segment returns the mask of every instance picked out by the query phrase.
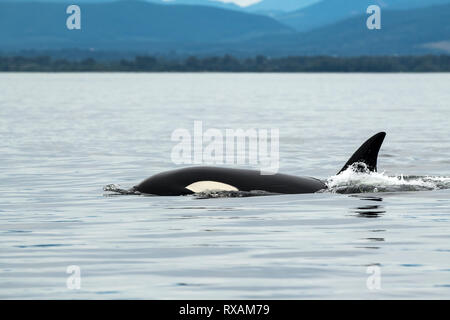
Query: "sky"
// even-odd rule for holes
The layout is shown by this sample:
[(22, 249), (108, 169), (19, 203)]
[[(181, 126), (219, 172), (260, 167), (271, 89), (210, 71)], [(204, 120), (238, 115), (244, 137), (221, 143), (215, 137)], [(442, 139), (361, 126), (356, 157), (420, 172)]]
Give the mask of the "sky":
[[(233, 3), (242, 7), (244, 7), (260, 2), (264, 0), (207, 0), (210, 1), (215, 1), (227, 3)], [(166, 2), (172, 2), (177, 0), (162, 0)]]
[(219, 1), (227, 3), (234, 3), (240, 6), (244, 6), (244, 7), (252, 4), (260, 2), (262, 0), (216, 0)]

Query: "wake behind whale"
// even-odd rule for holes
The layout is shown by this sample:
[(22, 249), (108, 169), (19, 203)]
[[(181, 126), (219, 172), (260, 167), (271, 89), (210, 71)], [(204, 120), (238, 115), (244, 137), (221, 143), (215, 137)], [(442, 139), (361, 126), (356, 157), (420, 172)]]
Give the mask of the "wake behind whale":
[[(450, 177), (440, 176), (433, 176), (397, 175), (388, 175), (383, 172), (373, 172), (356, 169), (352, 166), (340, 174), (327, 178), (326, 181), (327, 188), (319, 192), (326, 192), (346, 194), (360, 193), (393, 192), (420, 191), (430, 191), (435, 190), (450, 189)], [(358, 164), (359, 167), (365, 164)]]
[(340, 171), (336, 175), (324, 180), (308, 177), (299, 177), (285, 174), (261, 175), (259, 171), (251, 170), (211, 167), (192, 167), (163, 172), (152, 176), (130, 189), (122, 189), (117, 185), (106, 185), (103, 190), (117, 194), (141, 194), (161, 196), (194, 195), (199, 198), (242, 197), (282, 194), (295, 194), (323, 192), (351, 194), (349, 193), (380, 192), (416, 191), (446, 189), (450, 188), (450, 177), (408, 176), (391, 176), (377, 172), (377, 164), (378, 154), (386, 134), (381, 131), (370, 138), (353, 154)]

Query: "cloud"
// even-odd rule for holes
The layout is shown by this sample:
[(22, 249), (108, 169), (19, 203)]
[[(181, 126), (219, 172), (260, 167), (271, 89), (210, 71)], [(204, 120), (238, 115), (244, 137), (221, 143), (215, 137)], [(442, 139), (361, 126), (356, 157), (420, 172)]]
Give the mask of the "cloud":
[(261, 0), (212, 0), (214, 1), (218, 1), (226, 3), (234, 3), (240, 6), (244, 7), (263, 1)]
[[(253, 4), (263, 1), (264, 0), (205, 0), (205, 2), (209, 1), (213, 1), (227, 3), (233, 3), (242, 7), (246, 7)], [(176, 0), (161, 0), (164, 2), (176, 2)]]

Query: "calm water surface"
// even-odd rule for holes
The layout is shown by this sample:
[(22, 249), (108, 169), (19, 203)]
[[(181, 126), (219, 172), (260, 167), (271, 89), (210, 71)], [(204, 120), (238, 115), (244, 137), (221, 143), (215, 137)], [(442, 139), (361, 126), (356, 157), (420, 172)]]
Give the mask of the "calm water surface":
[[(287, 299), (318, 298), (379, 299), (450, 298), (450, 89), (450, 74), (63, 74), (0, 74), (0, 298), (44, 299), (100, 298), (198, 299), (261, 298)], [(114, 196), (102, 190), (105, 185), (117, 183), (126, 189), (157, 172), (177, 167), (169, 158), (175, 143), (170, 138), (174, 129), (185, 128), (192, 132), (194, 120), (201, 120), (205, 129), (276, 128), (280, 130), (280, 172), (330, 179), (364, 140), (380, 130), (388, 134), (380, 153), (379, 174), (359, 176), (355, 174), (332, 180), (335, 188), (358, 185), (373, 186), (370, 193), (348, 194), (326, 193), (238, 198), (155, 197), (128, 195)], [(71, 265), (81, 267), (81, 289), (68, 289), (66, 268)], [(377, 290), (367, 284), (371, 265), (380, 271), (381, 289)], [(410, 181), (399, 181), (403, 173)]]

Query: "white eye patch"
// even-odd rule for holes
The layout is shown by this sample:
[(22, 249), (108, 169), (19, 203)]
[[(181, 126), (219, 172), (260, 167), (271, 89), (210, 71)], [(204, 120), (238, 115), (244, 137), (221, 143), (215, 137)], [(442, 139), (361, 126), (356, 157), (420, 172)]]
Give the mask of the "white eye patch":
[(185, 188), (195, 193), (203, 192), (208, 191), (240, 191), (235, 187), (224, 183), (213, 181), (199, 181), (186, 186)]

